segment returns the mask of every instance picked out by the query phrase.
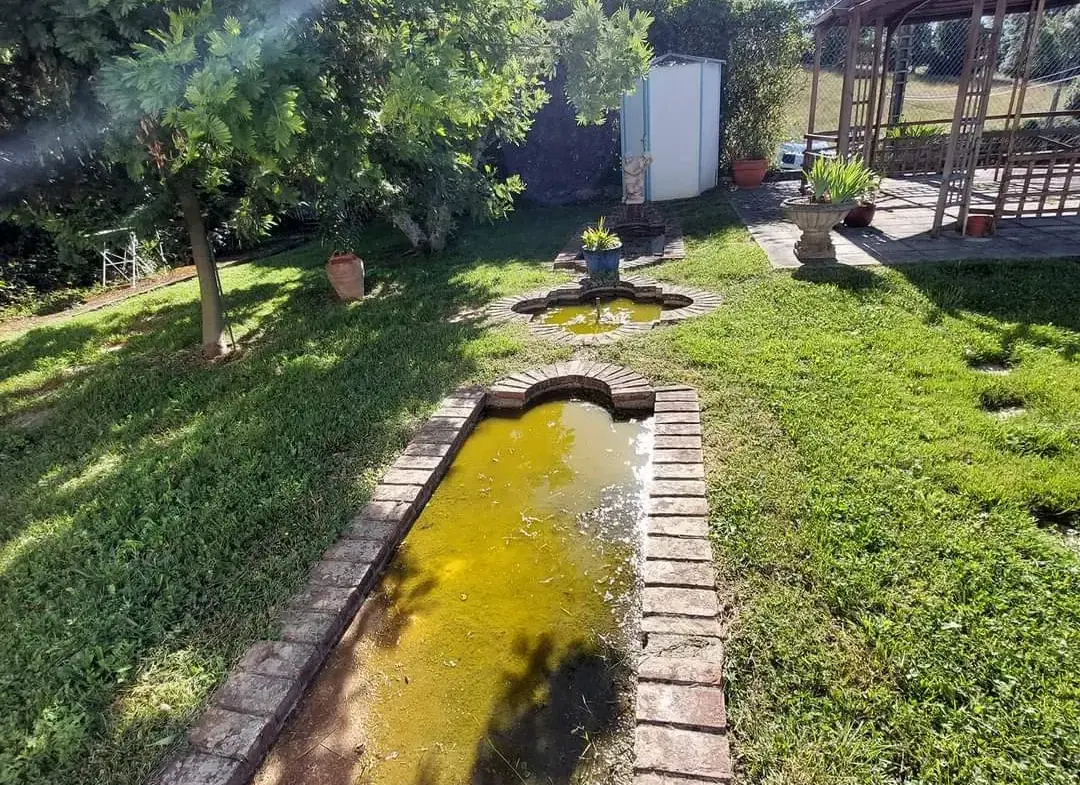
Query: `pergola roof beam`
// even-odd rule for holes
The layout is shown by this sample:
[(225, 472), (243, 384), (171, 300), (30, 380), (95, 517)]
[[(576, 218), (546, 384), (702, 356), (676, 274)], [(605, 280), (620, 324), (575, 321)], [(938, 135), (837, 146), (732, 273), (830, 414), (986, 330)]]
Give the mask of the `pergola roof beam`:
[[(849, 15), (858, 7), (861, 20), (865, 23), (871, 22), (881, 15), (887, 23), (903, 20), (907, 24), (917, 24), (927, 22), (969, 18), (974, 8), (976, 0), (839, 0), (814, 21), (814, 26), (827, 28), (846, 25)], [(1027, 13), (1031, 6), (1030, 0), (1007, 0), (1005, 14)], [(1046, 9), (1080, 5), (1080, 0), (1047, 0)]]

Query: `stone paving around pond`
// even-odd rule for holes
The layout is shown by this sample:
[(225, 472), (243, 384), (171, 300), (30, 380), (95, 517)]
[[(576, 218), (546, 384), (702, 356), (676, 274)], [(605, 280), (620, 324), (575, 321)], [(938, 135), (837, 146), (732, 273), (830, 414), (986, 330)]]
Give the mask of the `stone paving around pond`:
[(188, 747), (172, 758), (156, 781), (161, 785), (241, 785), (248, 782), (381, 572), (451, 464), (458, 449), (487, 410), (518, 410), (548, 395), (600, 394), (617, 413), (654, 414), (655, 432), (646, 511), (642, 609), (642, 647), (637, 670), (634, 785), (699, 785), (731, 781), (733, 770), (727, 730), (722, 673), (723, 643), (710, 542), (698, 394), (686, 386), (654, 388), (644, 377), (619, 365), (576, 359), (511, 375), (485, 389), (461, 389), (444, 400), (377, 485), (370, 501), (310, 572), (309, 583), (282, 613), (277, 638), (252, 644), (190, 732)]
[[(1080, 216), (1032, 219), (1005, 219), (995, 234), (988, 238), (964, 238), (952, 230), (946, 230), (937, 238), (930, 236), (937, 196), (939, 177), (883, 178), (872, 227), (861, 229), (842, 228), (831, 233), (837, 252), (837, 264), (851, 266), (887, 265), (958, 260), (1041, 259), (1080, 256)], [(765, 251), (774, 269), (789, 269), (803, 267), (792, 251), (799, 234), (798, 229), (784, 218), (781, 201), (799, 194), (799, 180), (765, 182), (759, 189), (732, 191), (732, 204), (755, 240)], [(992, 207), (997, 185), (987, 173), (979, 173), (973, 206), (980, 208)]]

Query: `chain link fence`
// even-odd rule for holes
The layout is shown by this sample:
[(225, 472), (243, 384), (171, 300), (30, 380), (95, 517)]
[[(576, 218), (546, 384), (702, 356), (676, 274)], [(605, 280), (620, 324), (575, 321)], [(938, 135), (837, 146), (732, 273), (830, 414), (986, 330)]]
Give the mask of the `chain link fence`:
[[(969, 19), (911, 25), (896, 32), (890, 52), (890, 69), (903, 54), (900, 47), (908, 47), (910, 62), (901, 117), (889, 106), (896, 74), (890, 73), (886, 85), (885, 118), (890, 121), (920, 122), (949, 125), (952, 119), (964, 57)], [(1080, 7), (1048, 11), (1040, 29), (1024, 106), (1025, 113), (1076, 110), (1074, 118), (1044, 118), (1028, 121), (1039, 127), (1076, 123), (1080, 115)], [(820, 131), (836, 131), (840, 109), (845, 53), (843, 29), (834, 29), (825, 37), (815, 128)], [(1027, 14), (1006, 16), (988, 110), (990, 118), (1008, 112), (1013, 82), (1026, 29)], [(804, 60), (787, 117), (785, 138), (800, 142), (807, 129), (813, 56), (811, 51)], [(799, 2), (809, 21), (821, 10), (821, 3), (810, 0)], [(1004, 128), (1004, 119), (987, 119), (987, 130)], [(873, 30), (864, 30), (864, 35), (873, 35)], [(982, 20), (989, 27), (991, 18)]]

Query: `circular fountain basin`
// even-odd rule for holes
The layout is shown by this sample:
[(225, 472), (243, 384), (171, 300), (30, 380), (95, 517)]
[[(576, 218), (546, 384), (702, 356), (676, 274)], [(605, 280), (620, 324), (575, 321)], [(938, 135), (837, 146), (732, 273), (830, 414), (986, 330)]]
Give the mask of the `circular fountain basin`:
[(534, 313), (531, 322), (547, 325), (557, 325), (575, 334), (598, 334), (612, 331), (627, 323), (643, 323), (650, 324), (660, 318), (664, 306), (658, 303), (638, 302), (625, 297), (616, 297), (604, 299), (598, 298), (592, 303), (557, 305), (546, 307)]
[(579, 345), (606, 344), (629, 336), (646, 332), (659, 324), (676, 322), (707, 313), (719, 306), (723, 298), (714, 293), (642, 279), (626, 279), (610, 284), (596, 285), (587, 277), (577, 284), (500, 299), (491, 305), (488, 312), (495, 320), (527, 322), (532, 334), (558, 342)]

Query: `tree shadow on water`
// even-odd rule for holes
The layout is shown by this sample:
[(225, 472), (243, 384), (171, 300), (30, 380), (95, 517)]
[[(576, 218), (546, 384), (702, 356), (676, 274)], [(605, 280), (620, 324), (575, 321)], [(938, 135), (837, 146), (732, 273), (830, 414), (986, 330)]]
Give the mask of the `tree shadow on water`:
[(617, 659), (613, 653), (579, 643), (557, 657), (553, 641), (546, 635), (531, 645), (519, 640), (518, 645), (528, 663), (523, 675), (510, 680), (502, 697), (490, 716), (487, 728), (477, 747), (470, 785), (504, 785), (509, 782), (538, 783), (568, 785), (591, 754), (615, 732), (619, 724), (621, 699)]

